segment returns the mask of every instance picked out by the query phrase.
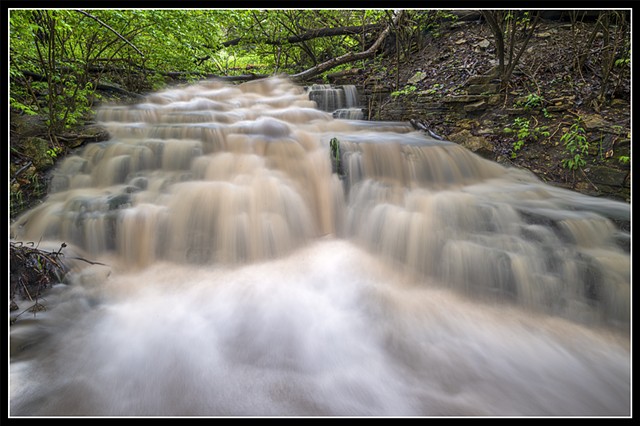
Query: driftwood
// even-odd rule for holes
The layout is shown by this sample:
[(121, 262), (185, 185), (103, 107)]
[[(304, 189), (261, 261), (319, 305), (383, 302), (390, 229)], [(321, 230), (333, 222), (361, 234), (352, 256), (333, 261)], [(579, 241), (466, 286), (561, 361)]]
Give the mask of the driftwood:
[[(46, 251), (38, 248), (36, 244), (32, 242), (27, 243), (10, 241), (10, 278), (9, 282), (10, 310), (14, 311), (20, 309), (18, 302), (27, 301), (29, 306), (19, 314), (12, 317), (11, 324), (24, 312), (36, 312), (45, 310), (46, 306), (42, 302), (44, 294), (53, 284), (61, 282), (68, 271), (67, 267), (62, 261), (65, 256), (62, 250), (68, 246), (63, 242), (57, 251)], [(66, 258), (80, 261), (95, 265), (109, 266), (102, 263), (92, 261), (79, 257), (66, 257)]]
[(66, 272), (64, 265), (58, 260), (62, 254), (62, 249), (67, 245), (63, 243), (57, 252), (47, 252), (34, 247), (33, 243), (25, 244), (17, 242), (10, 242), (10, 309), (15, 310), (19, 309), (16, 299), (19, 298), (33, 303), (28, 310), (34, 312), (43, 310), (45, 306), (40, 303), (40, 299), (46, 289), (50, 288), (54, 283), (60, 281), (60, 276)]

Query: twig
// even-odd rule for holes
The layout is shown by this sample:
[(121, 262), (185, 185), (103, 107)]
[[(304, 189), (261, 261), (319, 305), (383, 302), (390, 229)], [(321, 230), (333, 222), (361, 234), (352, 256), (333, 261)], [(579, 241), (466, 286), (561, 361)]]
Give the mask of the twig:
[(27, 169), (32, 165), (32, 161), (29, 161), (26, 165), (20, 168), (14, 175), (11, 180), (11, 183), (14, 183), (17, 179), (18, 175), (22, 173), (23, 171)]
[(580, 170), (582, 173), (585, 179), (593, 186), (596, 191), (600, 191), (598, 187), (590, 180), (582, 168), (580, 168)]
[(563, 124), (565, 125), (569, 125), (569, 124), (564, 122), (560, 122), (558, 125), (558, 126), (554, 132), (549, 138), (550, 141), (560, 129)]
[(83, 261), (92, 265), (97, 265), (108, 266), (108, 265), (98, 262), (90, 261), (86, 259), (78, 257), (72, 257), (68, 259), (73, 259)]
[(33, 301), (33, 299), (30, 293), (26, 284), (21, 280), (21, 283), (24, 290), (27, 296), (30, 301)]

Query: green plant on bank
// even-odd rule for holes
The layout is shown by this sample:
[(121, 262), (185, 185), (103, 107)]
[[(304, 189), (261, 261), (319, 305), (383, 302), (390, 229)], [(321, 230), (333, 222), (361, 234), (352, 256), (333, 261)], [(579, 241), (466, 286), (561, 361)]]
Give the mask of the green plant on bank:
[(441, 36), (444, 22), (449, 22), (454, 23), (458, 21), (458, 16), (451, 13), (451, 12), (444, 10), (432, 10), (425, 13), (417, 15), (414, 19), (417, 28), (422, 32), (428, 32), (432, 37), (437, 38)]
[(440, 83), (437, 83), (433, 84), (431, 88), (430, 88), (425, 91), (425, 94), (431, 95), (435, 95), (438, 91), (444, 88), (444, 85)]
[(24, 199), (23, 192), (21, 189), (19, 184), (15, 184), (11, 186), (10, 197), (10, 210), (11, 212), (23, 210), (24, 206)]
[(610, 127), (614, 130), (617, 136), (618, 136), (622, 135), (622, 131), (623, 129), (621, 125), (614, 125)]
[(624, 165), (625, 165), (629, 164), (630, 160), (630, 157), (626, 155), (622, 155), (618, 157), (618, 162)]
[(405, 85), (401, 90), (395, 91), (391, 93), (391, 97), (393, 98), (397, 98), (398, 96), (405, 95), (415, 92), (417, 89), (416, 85), (410, 84), (409, 85)]
[(531, 110), (539, 107), (543, 105), (544, 100), (541, 96), (535, 93), (530, 93), (525, 100), (517, 103), (517, 106), (521, 106), (526, 110)]
[(628, 48), (623, 54), (621, 58), (616, 59), (614, 62), (614, 66), (620, 68), (627, 67), (625, 66), (630, 66), (630, 51)]
[(47, 155), (55, 159), (58, 155), (62, 153), (62, 148), (57, 146), (58, 147), (51, 148), (46, 151)]
[(10, 213), (12, 217), (26, 208), (32, 198), (36, 199), (45, 195), (46, 191), (46, 185), (42, 184), (33, 166), (32, 166), (24, 172), (24, 176), (11, 183), (10, 190)]
[(527, 140), (536, 141), (549, 136), (548, 126), (532, 126), (530, 120), (522, 117), (516, 117), (512, 125), (512, 128), (508, 127), (504, 129), (504, 133), (516, 133), (516, 139), (512, 145), (512, 149), (511, 158), (517, 158), (517, 152), (521, 150)]
[(564, 145), (565, 153), (568, 156), (562, 160), (563, 167), (574, 171), (584, 166), (586, 162), (583, 156), (587, 155), (589, 147), (589, 144), (586, 138), (586, 132), (582, 125), (582, 121), (579, 117), (574, 124), (570, 127), (568, 131), (563, 134), (560, 141)]
[(536, 93), (529, 93), (526, 98), (519, 101), (515, 103), (515, 107), (522, 107), (525, 111), (529, 111), (537, 109), (540, 109), (542, 113), (545, 118), (552, 118), (552, 114), (543, 106), (546, 101), (542, 96)]

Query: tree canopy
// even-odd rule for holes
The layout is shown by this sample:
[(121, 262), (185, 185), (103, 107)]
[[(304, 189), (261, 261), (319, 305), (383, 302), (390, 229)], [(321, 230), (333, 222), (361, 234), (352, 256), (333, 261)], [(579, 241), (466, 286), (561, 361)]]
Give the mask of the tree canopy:
[[(285, 73), (295, 81), (304, 82), (352, 67), (364, 67), (365, 62), (380, 54), (393, 53), (398, 64), (422, 46), (427, 35), (437, 36), (440, 23), (457, 19), (461, 14), (443, 10), (329, 9), (29, 9), (9, 9), (10, 73), (10, 101), (12, 109), (21, 113), (46, 115), (53, 136), (66, 127), (75, 125), (91, 107), (99, 89), (133, 95), (158, 89), (177, 78), (184, 80), (218, 77), (239, 80)], [(477, 12), (478, 18), (487, 20), (494, 34), (497, 58), (502, 70), (500, 75), (505, 85), (535, 29), (541, 12), (505, 11)], [(629, 58), (630, 46), (624, 46), (625, 14), (613, 12), (599, 15), (602, 20), (601, 30), (607, 41), (608, 60), (602, 62), (607, 71), (621, 58)], [(584, 63), (584, 56), (577, 56), (577, 67)], [(621, 31), (608, 30), (613, 22)], [(627, 56), (619, 54), (626, 48)]]
[[(242, 10), (196, 9), (192, 10), (140, 9), (10, 9), (10, 49), (11, 105), (24, 113), (48, 113), (50, 126), (55, 130), (74, 123), (90, 105), (93, 93), (99, 87), (125, 92), (136, 92), (158, 89), (168, 77), (196, 78), (245, 74), (295, 74), (351, 52), (366, 52), (376, 41), (381, 32), (391, 24), (393, 12), (382, 10)], [(342, 63), (335, 63), (322, 69), (333, 68)]]

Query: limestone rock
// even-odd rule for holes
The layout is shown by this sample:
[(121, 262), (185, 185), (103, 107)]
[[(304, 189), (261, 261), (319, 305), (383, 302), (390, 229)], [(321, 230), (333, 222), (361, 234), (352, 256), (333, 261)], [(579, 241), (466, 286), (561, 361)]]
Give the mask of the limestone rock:
[(472, 112), (485, 110), (489, 105), (488, 104), (485, 100), (481, 100), (464, 106), (464, 111), (467, 112)]
[(493, 147), (483, 136), (475, 136), (468, 129), (464, 129), (449, 136), (448, 140), (457, 143), (473, 152), (486, 158), (493, 158)]
[(420, 71), (417, 71), (412, 77), (408, 79), (407, 83), (412, 84), (418, 83), (426, 78), (426, 74), (424, 72)]
[(488, 94), (492, 94), (497, 93), (500, 89), (500, 84), (478, 84), (476, 85), (470, 85), (467, 89), (467, 93), (470, 95)]

